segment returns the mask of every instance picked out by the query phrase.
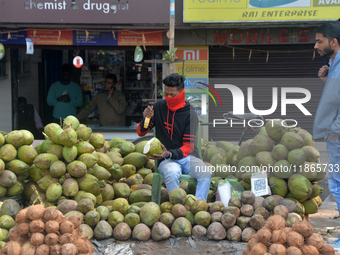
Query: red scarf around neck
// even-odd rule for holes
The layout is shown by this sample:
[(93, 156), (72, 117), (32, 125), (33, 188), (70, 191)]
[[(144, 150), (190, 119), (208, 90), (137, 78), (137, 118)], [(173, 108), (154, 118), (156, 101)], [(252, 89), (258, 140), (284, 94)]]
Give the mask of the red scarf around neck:
[(186, 103), (185, 100), (185, 90), (183, 87), (183, 90), (177, 96), (173, 97), (169, 97), (165, 96), (165, 98), (167, 105), (170, 110), (174, 112), (184, 107)]

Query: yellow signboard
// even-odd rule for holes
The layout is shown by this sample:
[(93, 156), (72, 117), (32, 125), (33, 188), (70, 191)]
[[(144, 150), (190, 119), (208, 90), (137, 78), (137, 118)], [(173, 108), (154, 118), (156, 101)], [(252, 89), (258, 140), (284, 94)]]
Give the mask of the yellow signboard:
[(255, 22), (280, 21), (309, 21), (332, 20), (336, 20), (339, 18), (340, 8), (340, 0), (184, 0), (184, 22), (188, 22), (192, 23), (197, 22)]

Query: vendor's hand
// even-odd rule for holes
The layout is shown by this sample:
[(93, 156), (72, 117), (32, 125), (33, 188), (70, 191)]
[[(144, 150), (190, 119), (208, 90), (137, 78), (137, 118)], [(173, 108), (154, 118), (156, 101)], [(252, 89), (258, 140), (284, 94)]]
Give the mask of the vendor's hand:
[(328, 138), (330, 139), (328, 140), (336, 141), (340, 140), (339, 139), (335, 137), (330, 134)]
[(157, 159), (168, 158), (170, 156), (170, 152), (169, 151), (168, 152), (166, 148), (162, 143), (161, 145), (163, 150), (162, 154), (154, 154), (153, 157), (148, 157), (151, 159)]
[(319, 78), (320, 78), (324, 81), (328, 80), (327, 79), (329, 68), (327, 65), (322, 66), (319, 70), (318, 74)]
[(66, 103), (70, 101), (70, 98), (68, 94), (64, 95), (63, 95), (58, 98), (58, 101), (61, 101)]
[(112, 86), (111, 88), (108, 92), (109, 96), (110, 99), (112, 97), (114, 89)]
[(149, 106), (146, 108), (145, 109), (143, 113), (143, 117), (145, 118), (147, 117), (151, 118), (155, 115), (154, 114), (153, 106)]

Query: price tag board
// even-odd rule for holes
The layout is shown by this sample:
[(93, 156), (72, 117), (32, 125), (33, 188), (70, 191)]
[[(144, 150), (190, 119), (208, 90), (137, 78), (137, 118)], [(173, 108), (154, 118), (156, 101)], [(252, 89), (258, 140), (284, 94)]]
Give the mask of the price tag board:
[(271, 191), (269, 186), (268, 183), (267, 173), (266, 172), (262, 172), (260, 173), (253, 173), (251, 177), (251, 190), (257, 198), (257, 196), (260, 196), (271, 195)]

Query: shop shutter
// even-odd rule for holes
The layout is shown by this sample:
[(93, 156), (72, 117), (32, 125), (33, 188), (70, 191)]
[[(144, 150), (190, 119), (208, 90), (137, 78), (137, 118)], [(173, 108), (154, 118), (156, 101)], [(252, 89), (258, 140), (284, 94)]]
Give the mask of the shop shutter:
[[(272, 114), (264, 117), (267, 119), (279, 118), (284, 119), (293, 119), (298, 122), (298, 126), (312, 132), (312, 127), (315, 114), (320, 97), (325, 83), (317, 77), (318, 69), (324, 64), (324, 59), (317, 54), (313, 60), (313, 51), (302, 51), (308, 49), (312, 49), (314, 45), (294, 45), (284, 46), (280, 45), (272, 46), (267, 45), (265, 46), (246, 46), (254, 50), (249, 61), (249, 51), (235, 50), (235, 56), (233, 60), (233, 50), (225, 47), (210, 47), (209, 56), (209, 84), (214, 87), (217, 84), (232, 84), (240, 88), (244, 95), (244, 106), (245, 112), (249, 112), (247, 101), (247, 87), (253, 87), (253, 104), (255, 109), (264, 110), (271, 108), (272, 104), (272, 88), (277, 87), (278, 102), (276, 111)], [(294, 105), (287, 105), (287, 116), (281, 116), (281, 87), (300, 88), (304, 88), (309, 90), (311, 94), (311, 100), (303, 105), (312, 115), (306, 116)], [(209, 96), (209, 122), (212, 124), (214, 119), (222, 119), (225, 112), (232, 111), (233, 105), (232, 93), (227, 89), (216, 89), (221, 98), (223, 106), (222, 107), (216, 98), (217, 107)], [(232, 128), (228, 125), (209, 126), (209, 138), (215, 141), (238, 141), (243, 131), (243, 125), (238, 125)], [(283, 51), (292, 51), (288, 53), (270, 52), (267, 63), (266, 64), (267, 53), (255, 51), (258, 50)], [(288, 93), (287, 98), (303, 98), (306, 96), (300, 93)], [(244, 139), (254, 138), (254, 133), (250, 129)], [(290, 126), (295, 122), (289, 122)]]

